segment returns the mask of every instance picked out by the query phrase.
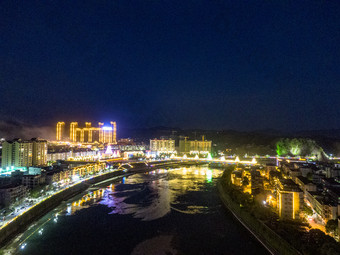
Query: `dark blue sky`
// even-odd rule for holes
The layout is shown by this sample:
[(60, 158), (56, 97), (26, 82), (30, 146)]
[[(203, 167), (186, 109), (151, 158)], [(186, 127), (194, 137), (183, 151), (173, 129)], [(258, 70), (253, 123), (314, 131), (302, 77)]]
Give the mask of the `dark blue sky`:
[(53, 123), (58, 120), (117, 120), (118, 124), (125, 127), (147, 127), (160, 125), (187, 128), (238, 129), (249, 130), (272, 128), (286, 130), (340, 128), (340, 1), (314, 1), (218, 1), (132, 0), (112, 1), (61, 1), (57, 0), (43, 1), (9, 0), (0, 2), (0, 118), (5, 119), (18, 119), (31, 123), (42, 124)]

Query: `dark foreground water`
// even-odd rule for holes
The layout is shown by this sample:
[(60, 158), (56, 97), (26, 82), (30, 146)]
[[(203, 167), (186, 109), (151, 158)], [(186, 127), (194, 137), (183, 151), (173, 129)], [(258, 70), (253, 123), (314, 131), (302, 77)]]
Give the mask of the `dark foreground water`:
[(219, 170), (193, 167), (168, 170), (159, 170), (146, 174), (138, 174), (104, 183), (69, 201), (48, 214), (9, 245), (5, 252), (24, 254), (132, 254), (166, 254), (267, 254), (266, 250), (243, 228), (221, 204), (216, 189), (216, 180), (223, 173)]

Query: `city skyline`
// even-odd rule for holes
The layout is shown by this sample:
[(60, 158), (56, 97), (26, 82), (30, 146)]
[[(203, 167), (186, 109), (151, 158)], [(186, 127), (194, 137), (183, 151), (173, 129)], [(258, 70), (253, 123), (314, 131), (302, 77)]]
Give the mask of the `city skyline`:
[(294, 254), (299, 255), (340, 254), (340, 67), (340, 1), (303, 1), (159, 0), (155, 1), (135, 0), (100, 1), (96, 0), (50, 1), (0, 0), (0, 153), (0, 254), (174, 254)]
[(270, 128), (287, 131), (340, 128), (339, 102), (338, 98), (340, 78), (339, 18), (340, 2), (267, 2), (243, 3), (231, 1), (198, 1), (146, 2), (134, 1), (132, 5), (124, 1), (100, 3), (86, 1), (30, 3), (26, 2), (18, 4), (14, 1), (3, 1), (0, 12), (2, 39), (0, 45), (0, 83), (4, 93), (0, 93), (0, 100), (5, 107), (0, 107), (0, 119), (5, 120), (19, 120), (29, 124), (50, 125), (60, 120), (106, 120), (115, 119), (123, 127), (146, 127), (163, 126), (184, 128), (258, 130)]

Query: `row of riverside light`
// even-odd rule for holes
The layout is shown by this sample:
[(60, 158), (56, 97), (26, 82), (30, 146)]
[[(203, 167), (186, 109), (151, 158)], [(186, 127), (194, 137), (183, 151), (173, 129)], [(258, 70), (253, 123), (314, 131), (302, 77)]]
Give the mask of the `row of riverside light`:
[[(24, 211), (19, 214), (10, 220), (8, 220), (5, 224), (0, 227), (0, 230), (12, 222), (16, 221), (18, 218), (33, 208), (41, 203), (65, 190), (70, 188), (74, 186), (80, 184), (78, 183), (84, 182), (93, 178), (93, 177), (97, 177), (114, 171), (112, 170), (109, 171), (97, 174), (93, 176), (87, 177), (89, 178), (82, 179), (62, 189), (61, 189), (50, 195), (41, 200), (37, 203), (28, 208)], [(113, 169), (116, 170), (118, 169)]]
[(170, 159), (185, 160), (204, 161), (208, 161), (220, 163), (231, 163), (250, 164), (257, 164), (256, 158), (252, 158), (252, 160), (251, 161), (247, 160), (241, 161), (238, 156), (233, 160), (231, 159), (225, 159), (225, 157), (222, 157), (218, 159), (215, 159), (211, 158), (210, 153), (207, 158), (199, 158), (197, 154), (195, 157), (188, 158), (186, 154), (181, 157), (178, 157), (173, 154), (174, 155), (171, 155)]

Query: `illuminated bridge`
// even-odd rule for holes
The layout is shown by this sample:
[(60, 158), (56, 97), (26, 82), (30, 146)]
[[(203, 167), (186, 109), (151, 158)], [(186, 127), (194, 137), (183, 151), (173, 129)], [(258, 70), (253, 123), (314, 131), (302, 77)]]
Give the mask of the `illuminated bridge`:
[(197, 162), (208, 163), (227, 164), (239, 164), (250, 165), (254, 165), (258, 164), (258, 163), (255, 158), (253, 158), (250, 160), (240, 160), (238, 156), (234, 159), (226, 159), (225, 157), (217, 158), (212, 158), (210, 155), (206, 158), (199, 158), (197, 154), (195, 157), (187, 157), (187, 155), (185, 155), (181, 157), (178, 157), (173, 155), (169, 158), (172, 160), (180, 161), (185, 162)]

